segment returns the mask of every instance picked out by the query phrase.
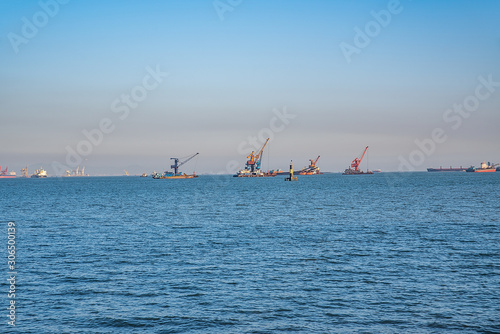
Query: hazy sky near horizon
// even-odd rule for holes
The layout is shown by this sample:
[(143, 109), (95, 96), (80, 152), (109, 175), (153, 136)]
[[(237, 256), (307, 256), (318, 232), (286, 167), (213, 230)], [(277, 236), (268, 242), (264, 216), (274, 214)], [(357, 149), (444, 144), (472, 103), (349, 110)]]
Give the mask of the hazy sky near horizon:
[[(488, 1), (234, 1), (70, 1), (64, 5), (54, 0), (26, 1), (0, 1), (1, 62), (0, 73), (0, 165), (17, 170), (28, 163), (35, 168), (41, 165), (53, 174), (53, 161), (71, 167), (68, 150), (86, 152), (84, 129), (91, 132), (104, 122), (107, 130), (90, 148), (91, 153), (79, 154), (91, 174), (121, 174), (125, 168), (134, 173), (157, 171), (170, 166), (170, 157), (182, 157), (200, 151), (200, 157), (183, 171), (228, 172), (227, 164), (234, 160), (242, 167), (253, 137), (267, 138), (270, 128), (272, 139), (264, 157), (264, 168), (286, 168), (292, 158), (298, 169), (320, 154), (318, 165), (325, 171), (341, 171), (369, 144), (369, 168), (398, 171), (404, 158), (417, 170), (440, 166), (477, 165), (482, 161), (500, 162), (500, 1)], [(442, 129), (439, 141), (428, 144), (436, 128)], [(466, 103), (461, 114), (453, 107)], [(293, 115), (282, 120), (276, 113)], [(416, 141), (428, 143), (420, 149)]]

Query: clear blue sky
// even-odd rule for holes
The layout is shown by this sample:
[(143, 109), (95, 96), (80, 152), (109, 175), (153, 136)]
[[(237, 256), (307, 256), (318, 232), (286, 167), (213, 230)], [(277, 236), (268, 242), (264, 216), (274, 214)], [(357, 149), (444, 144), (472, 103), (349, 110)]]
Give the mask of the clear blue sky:
[[(500, 86), (492, 88), (491, 94), (480, 102), (468, 118), (456, 119), (457, 113), (448, 114), (448, 122), (443, 119), (447, 109), (484, 89), (477, 77), (500, 82), (500, 1), (401, 1), (384, 27), (373, 18), (372, 11), (377, 13), (392, 6), (393, 1), (242, 1), (234, 7), (227, 0), (217, 2), (233, 8), (222, 13), (214, 7), (214, 1), (71, 1), (54, 7), (54, 1), (0, 1), (0, 164), (18, 170), (28, 162), (34, 168), (42, 166), (54, 175), (53, 160), (67, 166), (68, 147), (75, 149), (85, 138), (81, 131), (98, 128), (102, 119), (112, 120), (113, 131), (105, 134), (89, 155), (81, 156), (89, 174), (123, 174), (123, 168), (136, 173), (162, 170), (170, 165), (169, 158), (201, 152), (197, 161), (189, 164), (184, 171), (227, 172), (227, 163), (235, 159), (243, 167), (247, 137), (263, 135), (275, 116), (272, 110), (286, 110), (297, 117), (276, 131), (265, 155), (264, 168), (286, 168), (292, 158), (298, 169), (320, 154), (318, 165), (325, 171), (343, 171), (365, 146), (369, 145), (369, 167), (397, 171), (401, 157), (408, 160), (417, 147), (414, 140), (425, 140), (435, 128), (443, 128), (446, 139), (414, 166), (418, 171), (427, 167), (479, 164), (482, 160), (500, 162)], [(149, 68), (170, 73), (122, 120), (110, 105), (142, 84)], [(373, 28), (370, 43), (351, 55), (349, 63), (340, 47), (346, 44), (356, 47), (356, 27), (362, 30)], [(35, 24), (36, 34), (25, 26)]]

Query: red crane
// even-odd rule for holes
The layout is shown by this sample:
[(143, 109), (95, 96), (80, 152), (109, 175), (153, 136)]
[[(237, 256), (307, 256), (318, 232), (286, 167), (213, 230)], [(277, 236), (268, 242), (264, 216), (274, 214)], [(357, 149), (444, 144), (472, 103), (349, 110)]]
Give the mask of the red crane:
[(359, 165), (360, 165), (363, 158), (368, 148), (368, 146), (367, 146), (361, 155), (361, 156), (354, 159), (351, 164), (351, 167), (354, 168), (355, 171), (359, 171)]

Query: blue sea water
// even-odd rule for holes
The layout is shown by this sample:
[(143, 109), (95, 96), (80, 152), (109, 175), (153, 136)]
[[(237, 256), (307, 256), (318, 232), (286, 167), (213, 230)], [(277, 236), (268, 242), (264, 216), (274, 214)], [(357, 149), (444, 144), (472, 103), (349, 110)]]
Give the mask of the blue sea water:
[(7, 326), (8, 284), (3, 278), (0, 306), (2, 332), (35, 333), (448, 333), (500, 333), (500, 173), (381, 173), (367, 176), (344, 176), (337, 174), (299, 177), (298, 182), (283, 182), (284, 177), (244, 179), (227, 176), (204, 176), (189, 180), (157, 180), (135, 177), (103, 177), (0, 180), (0, 200), (4, 262), (3, 276), (7, 279), (7, 220), (16, 221), (16, 327)]

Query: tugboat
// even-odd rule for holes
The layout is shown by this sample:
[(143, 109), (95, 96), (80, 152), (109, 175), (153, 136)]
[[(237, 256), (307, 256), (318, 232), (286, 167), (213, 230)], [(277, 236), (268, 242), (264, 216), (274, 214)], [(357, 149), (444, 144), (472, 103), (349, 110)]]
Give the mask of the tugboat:
[(467, 169), (466, 168), (466, 172), (495, 172), (498, 170), (497, 165), (499, 164), (490, 164), (490, 162), (486, 163), (487, 162), (482, 162), (480, 168), (476, 168), (475, 166), (472, 166)]
[(46, 178), (47, 176), (47, 172), (41, 168), (35, 171), (33, 175), (31, 175), (31, 178)]
[(174, 164), (170, 167), (175, 170), (173, 172), (167, 171), (166, 171), (162, 174), (155, 172), (152, 175), (153, 179), (190, 179), (199, 177), (193, 172), (194, 173), (190, 175), (183, 173), (179, 173), (178, 168), (186, 163), (192, 159), (200, 153), (196, 153), (185, 160), (179, 163), (180, 158), (172, 158), (170, 159), (174, 160)]
[(233, 177), (273, 177), (279, 174), (275, 172), (271, 173), (272, 172), (265, 172), (261, 171), (261, 165), (262, 155), (263, 151), (269, 140), (269, 137), (256, 155), (254, 151), (248, 156), (245, 168), (237, 172)]
[(359, 166), (368, 148), (368, 146), (367, 146), (361, 155), (353, 160), (350, 167), (344, 171), (342, 175), (363, 175), (374, 174), (373, 172), (368, 170), (364, 172), (359, 169)]

